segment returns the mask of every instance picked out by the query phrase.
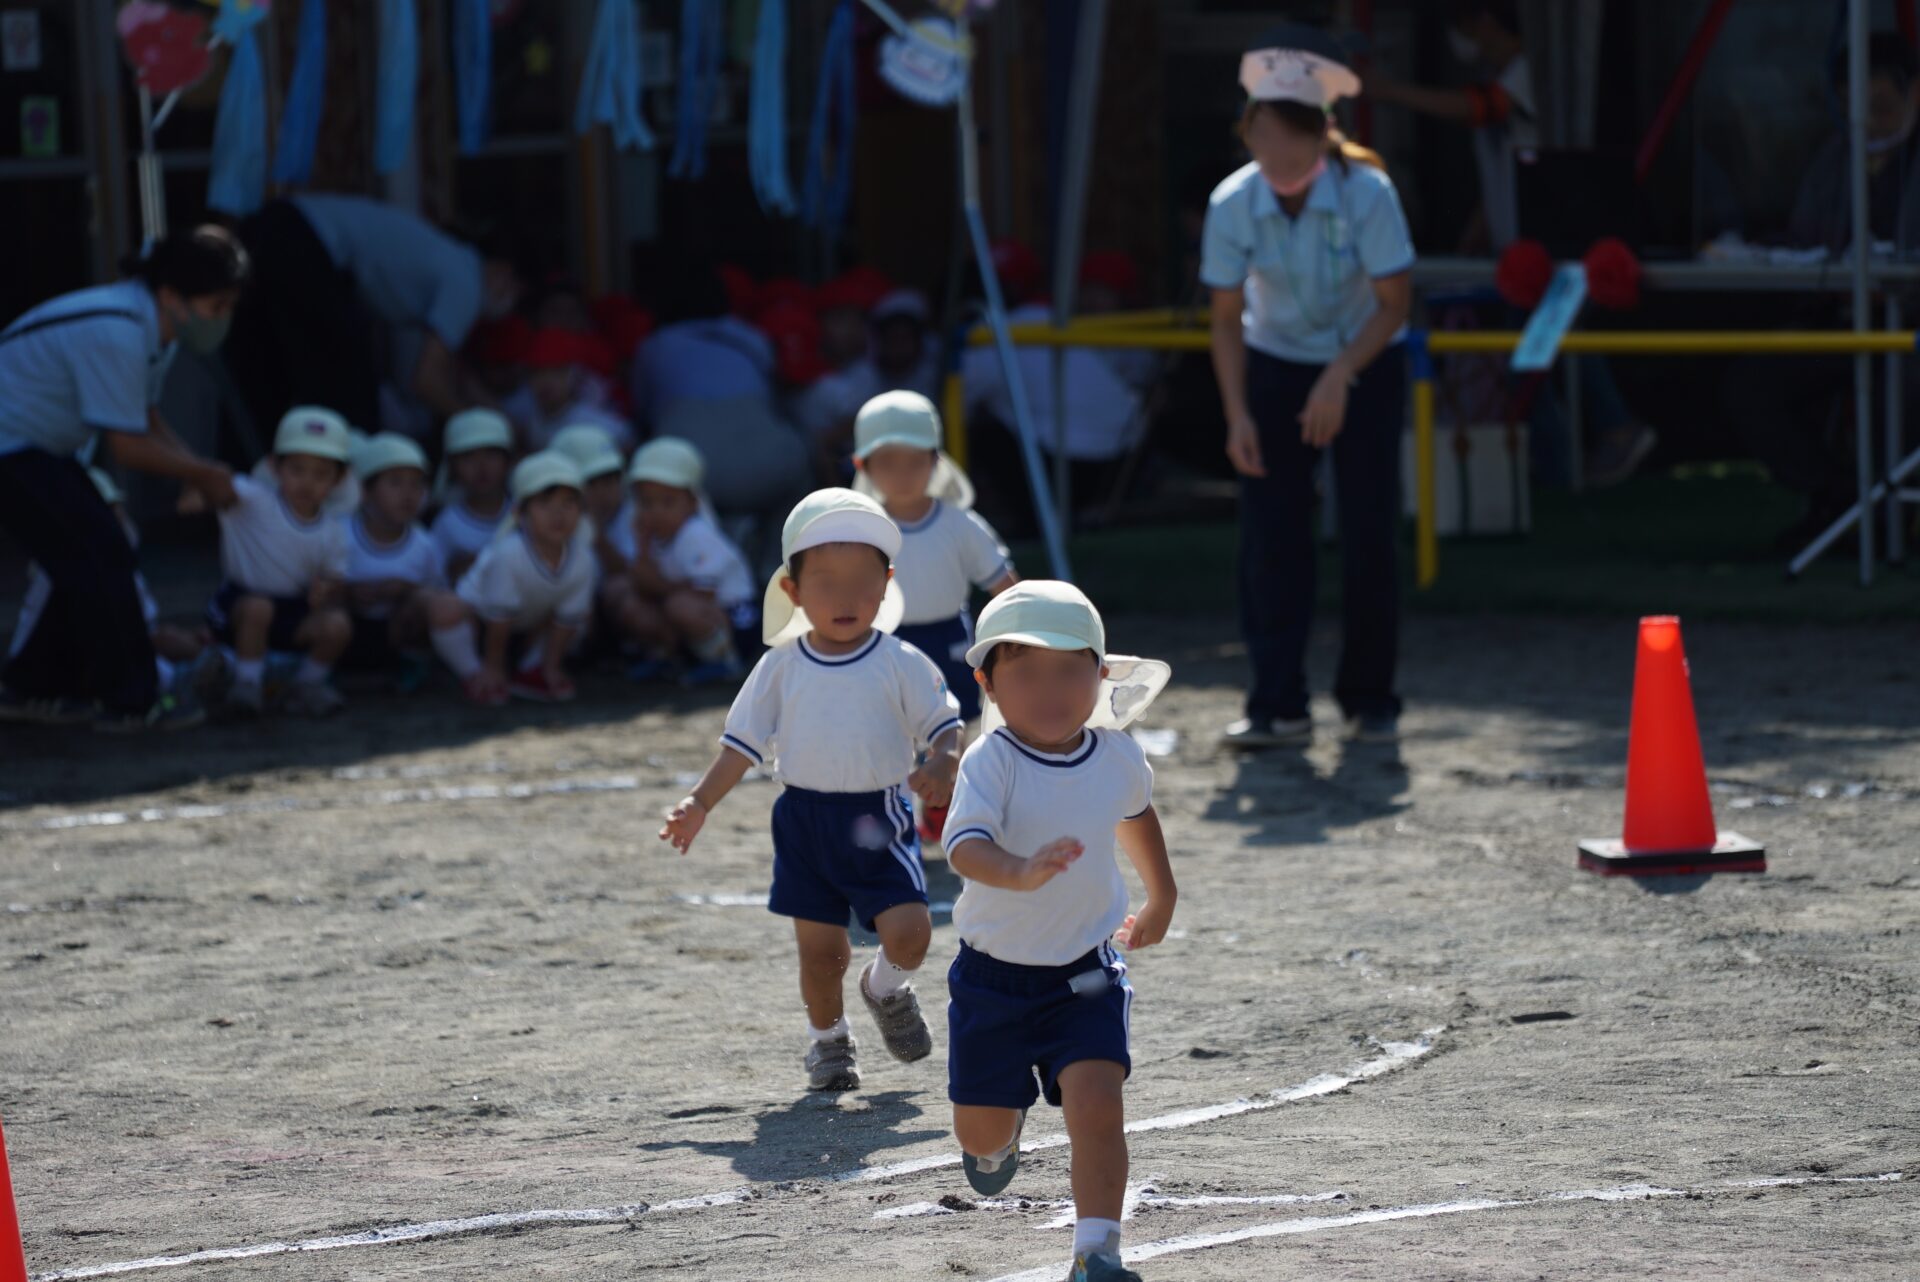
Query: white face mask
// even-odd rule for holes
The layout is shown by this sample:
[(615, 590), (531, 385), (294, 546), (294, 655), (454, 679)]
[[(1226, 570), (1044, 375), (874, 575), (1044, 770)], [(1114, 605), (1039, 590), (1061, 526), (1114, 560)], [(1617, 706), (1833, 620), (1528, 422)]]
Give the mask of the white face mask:
[(1449, 47), (1456, 59), (1465, 64), (1474, 65), (1479, 62), (1479, 47), (1472, 39), (1457, 30), (1450, 27), (1447, 34)]

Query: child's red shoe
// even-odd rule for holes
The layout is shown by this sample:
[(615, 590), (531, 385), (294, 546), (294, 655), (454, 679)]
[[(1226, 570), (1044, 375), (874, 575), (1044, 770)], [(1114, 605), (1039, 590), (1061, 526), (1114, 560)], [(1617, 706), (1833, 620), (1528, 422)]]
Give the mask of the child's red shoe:
[(576, 697), (577, 689), (572, 681), (563, 677), (558, 682), (550, 682), (544, 670), (538, 669), (525, 669), (515, 674), (509, 686), (510, 695), (528, 701), (547, 703), (567, 702)]

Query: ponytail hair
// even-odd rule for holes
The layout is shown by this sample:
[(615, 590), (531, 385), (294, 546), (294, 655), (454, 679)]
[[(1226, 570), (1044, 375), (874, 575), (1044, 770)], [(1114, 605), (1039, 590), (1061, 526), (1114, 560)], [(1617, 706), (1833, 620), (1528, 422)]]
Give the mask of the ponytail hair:
[(154, 243), (143, 256), (130, 256), (121, 264), (126, 273), (143, 281), (151, 291), (167, 287), (187, 298), (200, 297), (244, 288), (251, 275), (250, 257), (238, 238), (225, 228), (215, 224), (203, 224), (187, 231), (171, 233)]
[(1333, 123), (1332, 116), (1326, 109), (1295, 101), (1249, 99), (1244, 107), (1237, 131), (1243, 140), (1256, 115), (1263, 110), (1271, 114), (1285, 126), (1296, 133), (1323, 138), (1328, 159), (1345, 171), (1357, 164), (1385, 172), (1386, 165), (1378, 153), (1363, 145), (1352, 141)]

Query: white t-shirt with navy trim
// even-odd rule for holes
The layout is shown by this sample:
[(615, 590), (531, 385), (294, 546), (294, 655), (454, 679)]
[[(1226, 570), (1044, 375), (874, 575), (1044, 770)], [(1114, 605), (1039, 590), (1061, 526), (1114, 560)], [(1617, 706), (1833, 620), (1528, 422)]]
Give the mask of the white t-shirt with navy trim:
[(511, 505), (503, 503), (498, 517), (486, 518), (471, 512), (457, 500), (448, 504), (435, 518), (429, 528), (430, 535), (440, 552), (444, 562), (450, 562), (459, 557), (476, 557), (488, 547), (504, 527), (511, 513)]
[(344, 579), (348, 558), (346, 528), (340, 520), (322, 513), (309, 522), (292, 512), (278, 491), (243, 475), (232, 478), (237, 502), (218, 513), (224, 580), (254, 594), (283, 598), (305, 596), (316, 579)]
[[(400, 539), (388, 544), (379, 543), (366, 528), (361, 513), (355, 512), (341, 519), (348, 535), (348, 557), (344, 579), (350, 584), (376, 583), (399, 581), (423, 587), (446, 587), (446, 577), (443, 558), (437, 546), (418, 524), (410, 525)], [(385, 618), (391, 613), (392, 603), (384, 602), (362, 608), (360, 612), (366, 618)]]
[(970, 839), (985, 839), (1023, 858), (1061, 837), (1074, 837), (1086, 847), (1081, 857), (1037, 891), (1014, 891), (967, 881), (952, 917), (963, 942), (1001, 961), (1022, 965), (1052, 966), (1069, 964), (1106, 941), (1125, 921), (1129, 894), (1118, 865), (1116, 829), (1121, 822), (1141, 817), (1151, 808), (1153, 775), (1142, 749), (1123, 731), (1089, 728), (1073, 752), (1055, 755), (1032, 749), (1003, 727), (975, 742), (964, 755), (942, 842), (952, 851)]
[(59, 457), (77, 456), (91, 443), (96, 430), (146, 432), (148, 407), (158, 400), (161, 381), (172, 350), (161, 346), (158, 314), (151, 292), (135, 280), (65, 294), (30, 309), (0, 333), (0, 456), (34, 447)]
[(585, 624), (591, 611), (597, 564), (590, 545), (577, 536), (569, 542), (558, 567), (551, 566), (535, 553), (524, 531), (516, 529), (491, 541), (459, 582), (456, 593), (486, 621), (510, 621), (515, 631), (528, 631), (552, 621), (573, 628)]
[[(718, 604), (727, 609), (759, 601), (762, 592), (755, 584), (744, 556), (704, 512), (696, 512), (683, 523), (670, 541), (649, 545), (654, 565), (666, 579), (712, 593)], [(615, 549), (630, 562), (638, 557), (637, 510), (630, 500), (615, 518), (608, 536)]]
[(759, 765), (770, 763), (782, 783), (821, 792), (860, 793), (887, 790), (903, 783), (915, 768), (917, 755), (946, 731), (962, 728), (958, 705), (938, 668), (923, 653), (890, 635), (876, 631), (856, 652), (842, 656), (822, 656), (804, 637), (776, 647), (761, 657), (730, 708), (721, 742)]
[(989, 524), (974, 512), (937, 500), (931, 511), (917, 522), (895, 521), (903, 536), (901, 549), (893, 564), (905, 605), (904, 624), (934, 623), (954, 618), (966, 610), (974, 587), (988, 588), (1012, 570), (1006, 546)]

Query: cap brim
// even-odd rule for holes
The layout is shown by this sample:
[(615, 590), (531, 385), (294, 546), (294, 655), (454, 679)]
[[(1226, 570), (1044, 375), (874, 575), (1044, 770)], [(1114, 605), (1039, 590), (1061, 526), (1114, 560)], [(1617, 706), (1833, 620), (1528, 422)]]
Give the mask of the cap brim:
[[(927, 491), (929, 496), (960, 508), (971, 510), (976, 502), (976, 492), (969, 478), (953, 459), (943, 451), (936, 451), (938, 458)], [(882, 496), (863, 470), (857, 470), (852, 487), (855, 491), (876, 499)], [(876, 449), (885, 444), (902, 444), (896, 441), (880, 441), (869, 448)]]
[(648, 482), (672, 487), (697, 491), (698, 487), (689, 483), (687, 477), (664, 470), (643, 466), (627, 471), (627, 481), (629, 485), (644, 482)]
[(1094, 649), (1097, 653), (1097, 647), (1090, 645), (1086, 639), (1065, 634), (1040, 632), (1015, 632), (982, 639), (969, 648), (965, 659), (972, 668), (980, 668), (987, 654), (996, 646), (1002, 644), (1017, 644), (1042, 649), (1066, 652)]
[[(1170, 680), (1171, 668), (1165, 661), (1110, 654), (1105, 660), (1109, 674), (1102, 682), (1095, 708), (1087, 723), (1088, 728), (1123, 730), (1135, 722), (1151, 705)], [(1006, 724), (993, 700), (985, 697), (982, 702), (981, 731), (983, 735)]]
[[(763, 643), (771, 648), (797, 639), (810, 631), (813, 625), (807, 615), (795, 605), (782, 588), (780, 581), (788, 573), (784, 567), (769, 580), (763, 599), (762, 623)], [(904, 598), (896, 581), (889, 579), (880, 608), (873, 625), (876, 630), (891, 634), (898, 628), (904, 616)]]

